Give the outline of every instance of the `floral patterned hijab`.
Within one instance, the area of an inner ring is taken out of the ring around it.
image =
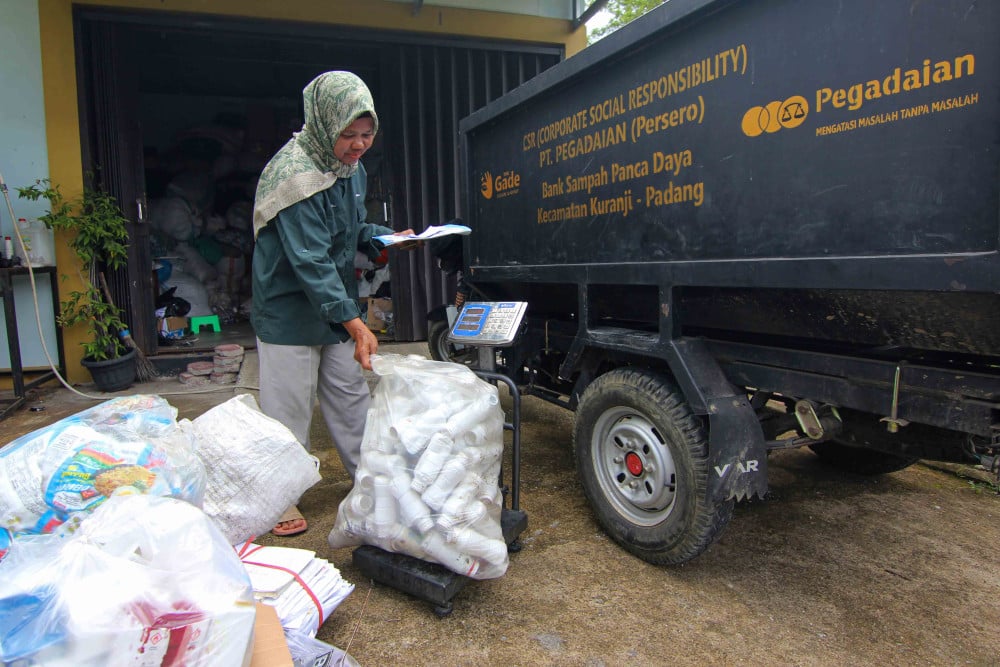
[[[334,156],[334,145],[343,130],[365,113],[370,113],[377,133],[378,123],[371,94],[364,82],[351,72],[334,71],[319,75],[304,88],[303,93],[305,121],[303,126],[274,156],[265,167],[258,182],[253,213],[254,237],[282,210],[333,185],[338,178],[347,178],[354,174],[358,166],[343,163]]]

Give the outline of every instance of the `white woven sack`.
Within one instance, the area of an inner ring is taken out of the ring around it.
[[[182,427],[188,429],[198,455],[208,472],[203,511],[214,520],[231,544],[238,544],[270,531],[287,508],[298,502],[302,494],[321,479],[318,469],[318,460],[307,452],[288,428],[260,411],[253,396],[242,393],[189,422],[182,421]]]

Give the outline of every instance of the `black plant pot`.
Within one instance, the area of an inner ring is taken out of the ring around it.
[[[119,391],[127,388],[133,384],[136,378],[136,369],[135,364],[136,350],[130,348],[127,353],[114,359],[95,361],[85,358],[80,363],[89,370],[98,390],[109,392]]]

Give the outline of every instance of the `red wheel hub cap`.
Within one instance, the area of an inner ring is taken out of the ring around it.
[[[642,474],[643,470],[643,464],[641,458],[632,451],[625,456],[625,463],[628,470],[633,476],[638,476]]]

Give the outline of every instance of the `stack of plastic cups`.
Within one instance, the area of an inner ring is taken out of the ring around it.
[[[361,450],[364,457],[364,453],[373,450],[377,450],[382,439],[378,430],[374,428],[366,426],[362,437]],[[377,419],[378,411],[374,406],[368,409],[366,416],[366,424],[377,425],[379,420]]]
[[[466,409],[454,413],[447,421],[445,425],[446,430],[453,438],[474,432],[475,429],[488,419],[489,413],[494,409],[498,402],[497,396],[488,394],[469,405]]]
[[[491,539],[470,528],[462,528],[451,533],[449,541],[453,543],[458,551],[483,560],[491,565],[498,566],[502,564],[507,555],[507,545],[501,540]]]
[[[437,525],[446,532],[454,529],[459,526],[471,524],[486,514],[486,507],[475,497],[478,489],[478,476],[468,475],[447,499],[440,509],[440,514],[437,521]]]
[[[394,534],[399,523],[398,514],[398,506],[392,491],[391,479],[384,475],[376,475],[374,481],[374,503],[372,525],[373,537],[382,540],[388,540]]]
[[[381,451],[374,451],[369,453],[366,460],[368,464],[368,472],[374,475],[384,475],[392,477],[396,475],[401,471],[405,472],[406,466],[406,462],[403,456],[397,454],[385,453]]]
[[[332,549],[341,548],[354,545],[372,532],[369,519],[374,506],[373,496],[369,493],[359,493],[356,487],[349,496],[349,502],[341,503],[341,512],[338,516],[338,521],[342,527],[342,531],[332,531],[327,539]]]
[[[350,515],[363,521],[366,518],[370,515],[374,507],[374,500],[371,495],[359,494],[354,494],[348,506]]]
[[[480,565],[479,561],[466,554],[461,553],[451,546],[445,543],[444,539],[436,532],[430,532],[424,536],[421,545],[424,551],[439,563],[460,574],[471,577],[478,572]]]
[[[499,469],[495,473],[491,470],[484,476],[477,476],[479,479],[476,496],[483,504],[502,506],[502,493],[499,482]]]
[[[399,514],[403,524],[421,533],[425,533],[433,529],[434,523],[429,509],[416,492],[411,488],[409,476],[404,473],[392,478],[392,490],[399,507]]]
[[[447,460],[454,442],[446,435],[442,433],[435,433],[414,467],[413,479],[411,484],[413,489],[418,493],[423,493],[437,477]]]
[[[485,441],[486,431],[486,426],[479,424],[459,436],[460,441],[463,447],[467,449],[477,449],[481,447]]]
[[[421,498],[427,505],[436,511],[440,511],[450,494],[466,475],[467,467],[467,459],[462,455],[449,459],[442,468],[440,473],[429,487],[422,493]]]
[[[403,553],[418,558],[420,558],[426,555],[421,539],[415,532],[404,526],[400,525],[391,537],[388,543],[389,550],[395,553]]]
[[[411,456],[417,456],[426,448],[431,438],[440,428],[440,424],[444,423],[450,414],[450,409],[445,405],[440,405],[423,412],[410,415],[393,424],[389,430],[390,436],[399,441]]]

